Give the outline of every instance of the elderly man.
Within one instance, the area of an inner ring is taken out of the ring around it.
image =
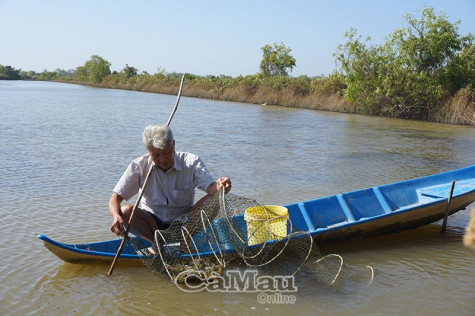
[[[136,209],[131,228],[133,233],[153,242],[155,230],[168,228],[173,220],[195,211],[208,198],[216,193],[223,187],[227,193],[231,188],[231,180],[227,177],[222,177],[215,181],[199,157],[190,153],[175,151],[175,143],[171,129],[165,126],[151,125],[146,127],[142,135],[142,141],[147,149],[148,153],[132,161],[115,187],[109,202],[109,211],[113,218],[113,222],[111,226],[111,231],[119,235],[124,235],[124,226],[128,221],[134,205],[128,204],[121,205],[123,200],[128,200],[138,193],[142,187],[149,168],[154,163],[154,169],[142,197],[140,207]],[[201,200],[194,204],[196,186],[207,193]]]

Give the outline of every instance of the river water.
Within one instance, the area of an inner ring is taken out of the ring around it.
[[[244,313],[254,315],[323,314],[341,315],[366,314],[475,315],[475,253],[462,245],[462,237],[469,220],[469,208],[450,217],[446,235],[439,235],[440,222],[415,230],[376,238],[324,245],[312,253],[313,262],[323,254],[338,254],[344,259],[345,267],[338,281],[331,285],[307,274],[297,281],[296,301],[292,304],[260,304],[255,293],[198,292],[186,294],[167,279],[143,267],[126,267],[118,265],[112,277],[106,277],[108,265],[76,265],[63,262],[48,251],[36,237],[41,232],[61,242],[72,243],[92,242],[115,238],[109,229],[111,220],[106,207],[113,187],[130,161],[145,152],[139,136],[146,125],[166,123],[175,102],[175,96],[96,88],[47,82],[0,81],[0,162],[0,187],[2,236],[0,266],[0,315],[53,315],[188,314],[227,315]],[[214,176],[230,176],[233,183],[233,193],[257,199],[265,204],[286,204],[465,167],[475,163],[475,130],[470,127],[227,102],[220,102],[183,97],[172,123],[177,149],[200,155]],[[375,275],[369,286],[370,270],[366,266],[372,266]]]

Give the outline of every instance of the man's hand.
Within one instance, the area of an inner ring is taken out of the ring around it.
[[[221,188],[225,188],[225,193],[228,193],[231,189],[231,181],[229,177],[222,177],[218,179],[217,180],[217,181],[209,185],[206,191],[207,195],[202,198],[193,206],[189,212],[190,213],[194,212],[195,211],[210,197],[216,194]]]
[[[229,177],[222,177],[218,179],[216,183],[217,183],[217,189],[218,191],[222,188],[224,187],[225,191],[225,193],[228,193],[231,189],[231,181]]]
[[[114,218],[113,222],[111,226],[111,231],[116,234],[120,236],[124,236],[125,230],[124,226],[124,222],[121,216],[114,216]]]
[[[126,222],[122,216],[123,216],[121,209],[121,203],[124,199],[119,195],[117,193],[113,192],[109,201],[109,211],[111,215],[113,218],[113,222],[111,226],[111,231],[116,234],[120,236],[124,236],[125,232],[125,230],[124,226]]]

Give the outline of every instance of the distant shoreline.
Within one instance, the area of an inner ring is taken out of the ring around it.
[[[382,113],[367,113],[363,107],[355,103],[350,102],[345,99],[341,92],[334,88],[325,88],[312,92],[304,91],[304,93],[295,90],[295,86],[289,86],[279,89],[266,86],[262,87],[258,85],[252,86],[246,85],[224,86],[219,82],[213,83],[211,79],[206,82],[195,82],[195,80],[186,80],[181,94],[184,96],[215,100],[279,106],[325,111],[397,118],[405,117],[396,117]],[[462,89],[442,107],[439,113],[432,113],[432,117],[418,120],[457,125],[475,126],[475,100],[471,93]],[[178,78],[169,78],[160,82],[147,82],[128,80],[124,82],[104,79],[102,83],[94,83],[74,79],[56,78],[51,81],[106,88],[174,95],[178,94],[179,82]],[[322,83],[330,78],[322,78]]]

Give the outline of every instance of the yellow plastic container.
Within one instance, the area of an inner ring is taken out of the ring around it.
[[[278,240],[287,236],[287,222],[289,217],[287,208],[281,206],[271,205],[266,205],[264,210],[262,206],[257,206],[246,209],[244,214],[244,218],[247,224],[248,245],[254,245],[264,243],[269,240]]]

